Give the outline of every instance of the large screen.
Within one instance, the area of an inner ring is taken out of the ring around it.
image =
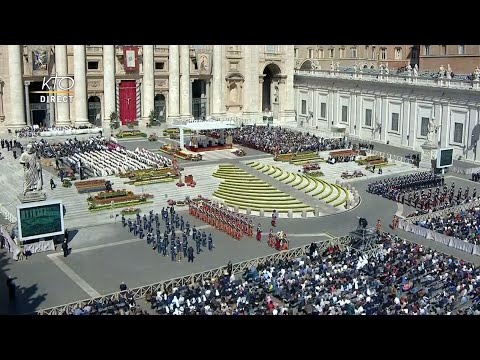
[[[449,167],[453,165],[453,148],[442,148],[444,149],[439,149],[437,155],[437,168],[442,168]]]
[[[64,234],[63,205],[61,200],[52,200],[39,203],[31,203],[19,205],[17,207],[17,216],[18,222],[19,238],[23,241],[47,237]]]

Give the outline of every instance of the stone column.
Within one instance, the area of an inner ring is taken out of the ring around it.
[[[22,59],[20,51],[22,47],[19,45],[8,45],[8,59],[9,79],[10,103],[10,117],[7,118],[8,124],[8,128],[16,129],[25,127],[26,123],[25,119],[24,102],[24,86],[22,76]]]
[[[153,45],[143,45],[143,89],[144,93],[142,97],[144,101],[143,102],[143,118],[145,122],[149,121],[149,116],[151,111],[154,110],[154,49]]]
[[[285,95],[284,99],[280,99],[280,101],[284,102],[284,109],[283,113],[281,117],[282,121],[287,122],[295,122],[294,89],[294,69],[295,65],[294,52],[294,45],[285,45],[285,73],[286,77],[285,82],[285,89],[284,93]]]
[[[61,77],[68,76],[67,45],[55,45],[55,69],[57,76]],[[70,120],[70,102],[57,102],[57,113],[55,125],[58,126],[69,126],[71,121]],[[75,99],[75,93],[74,96]]]
[[[103,117],[106,122],[105,126],[109,128],[110,117],[112,113],[116,111],[116,98],[115,89],[116,85],[115,78],[115,45],[103,45],[103,61],[104,79],[103,83],[104,93],[104,117]]]
[[[180,80],[180,114],[182,118],[191,118],[191,105],[190,92],[191,94],[190,70],[189,45],[180,45],[180,71],[181,75]]]
[[[83,125],[88,125],[87,94],[86,67],[85,45],[73,45],[74,57],[74,78],[75,82],[74,91],[75,113],[76,118],[73,122],[74,126]]]
[[[223,45],[214,45],[213,54],[213,75],[212,98],[212,116],[220,116],[225,114],[224,105],[223,84],[224,84],[223,73],[223,58],[222,53]]]
[[[248,118],[254,120],[259,120],[261,111],[259,91],[260,85],[259,81],[258,64],[259,60],[258,45],[246,45],[244,48],[245,76],[244,93],[244,110],[243,114]]]
[[[169,45],[169,83],[168,106],[168,121],[171,123],[172,120],[179,117],[179,53],[179,45]]]
[[[206,105],[206,117],[210,116],[210,81],[206,81],[205,86],[205,95],[207,100]]]
[[[24,82],[25,92],[25,99],[26,117],[26,122],[28,126],[32,126],[31,120],[31,116],[29,98],[29,89],[30,81],[26,81]]]

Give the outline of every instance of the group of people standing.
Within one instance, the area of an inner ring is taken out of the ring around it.
[[[22,153],[24,148],[22,144],[16,140],[15,139],[13,140],[1,139],[0,142],[2,150],[6,148],[7,148],[7,151],[12,151],[12,152],[14,159],[17,159],[17,149],[19,149]],[[2,158],[1,154],[0,153],[0,158]]]
[[[146,236],[147,244],[151,245],[153,250],[167,257],[167,249],[169,248],[172,261],[181,261],[183,257],[187,258],[189,262],[193,262],[195,250],[193,246],[189,245],[188,238],[191,236],[196,245],[196,254],[203,252],[202,247],[208,247],[208,251],[213,251],[214,246],[212,235],[208,234],[208,240],[205,231],[199,232],[194,225],[192,229],[188,221],[184,221],[183,216],[179,216],[174,207],[172,206],[166,209],[163,207],[160,215],[152,210],[148,214],[141,215],[137,214],[135,219],[126,219],[122,214],[122,227],[128,227],[129,232],[142,239]],[[161,221],[164,221],[164,232],[162,237],[161,228]],[[181,232],[182,241],[176,233],[177,229]]]
[[[225,207],[215,203],[207,199],[203,199],[198,202],[191,202],[189,206],[189,214],[213,226],[218,230],[225,232],[230,236],[238,240],[244,235],[249,237],[253,237],[253,233],[254,225],[252,219],[247,216],[229,210]],[[258,223],[257,230],[257,240],[260,241],[261,237],[261,225]],[[260,240],[258,238],[260,233]]]
[[[443,176],[439,176],[430,172],[421,172],[393,178],[389,178],[381,180],[368,184],[367,191],[394,201],[407,204],[411,206],[427,210],[443,205],[447,201],[445,181]],[[440,193],[440,186],[444,187],[443,197]],[[433,197],[432,188],[437,187]],[[453,200],[453,195],[449,199],[451,203]]]

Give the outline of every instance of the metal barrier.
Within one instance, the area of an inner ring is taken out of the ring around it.
[[[15,223],[17,222],[17,218],[13,215],[2,205],[0,205],[0,212],[6,219],[8,221],[11,223]]]
[[[472,168],[466,168],[458,167],[454,165],[448,170],[455,173],[467,175],[471,175],[471,174],[480,172],[480,167]]]
[[[227,270],[225,266],[202,272],[172,279],[128,290],[133,293],[135,300],[145,297],[146,293],[151,293],[185,285],[190,285],[205,280],[220,277]],[[283,260],[291,260],[306,255],[308,249],[310,245],[306,245],[262,257],[256,258],[233,264],[233,274],[242,274],[253,266],[257,267],[264,264]],[[34,313],[38,315],[50,315],[73,314],[75,309],[82,308],[88,305],[93,305],[99,301],[113,300],[118,301],[121,291],[99,297],[82,300],[67,304],[39,310]],[[330,246],[343,246],[349,241],[349,237],[345,236],[316,242],[320,251],[324,250]]]
[[[380,156],[384,158],[386,158],[390,160],[401,162],[414,165],[414,161],[413,159],[409,159],[403,156],[396,155],[383,152],[375,150],[368,150],[365,152],[370,153],[373,155]]]

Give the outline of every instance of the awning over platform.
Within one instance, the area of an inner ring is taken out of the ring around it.
[[[332,129],[344,130],[347,129],[347,125],[341,124],[334,124],[336,125],[332,125]]]
[[[191,120],[182,123],[178,122],[171,125],[171,127],[175,128],[184,129],[188,129],[196,131],[204,130],[225,129],[232,129],[237,127],[233,122],[229,121],[215,121]]]

